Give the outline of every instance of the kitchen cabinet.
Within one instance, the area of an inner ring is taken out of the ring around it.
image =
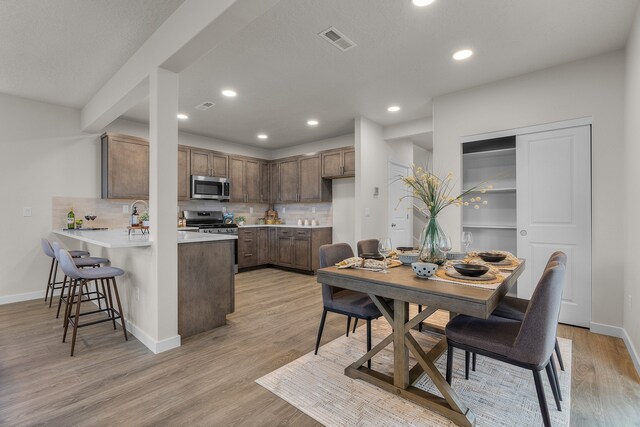
[[[261,199],[262,189],[260,167],[260,160],[235,156],[229,156],[229,178],[231,185],[231,202],[239,202],[243,203],[254,202],[258,203],[262,201]]]
[[[291,159],[280,160],[278,163],[278,194],[277,201],[282,203],[291,202],[298,202],[298,191],[299,165],[298,158],[289,158]]]
[[[240,269],[254,266],[258,264],[258,255],[257,251],[258,247],[257,242],[257,228],[240,228],[238,231],[238,268]]]
[[[351,147],[341,149],[333,150],[322,153],[322,177],[328,179],[348,177],[355,177],[355,150]]]
[[[268,231],[268,263],[276,265],[277,261],[277,245],[278,241],[277,234],[277,227],[266,227]]]
[[[188,147],[182,146],[178,146],[178,200],[183,201],[188,201],[190,198],[190,173],[189,169],[190,157],[190,151]]]
[[[102,198],[131,199],[148,199],[149,195],[149,145],[147,139],[112,133],[106,133],[101,136],[102,166],[101,170],[102,176]]]
[[[316,271],[319,267],[319,250],[320,246],[331,243],[332,239],[332,228],[326,228],[310,229],[306,228],[278,228],[276,236],[276,255],[274,264],[279,266],[292,268],[307,271]]]
[[[260,177],[259,181],[260,189],[260,203],[271,203],[270,192],[270,163],[265,161],[261,161],[259,166],[260,170]]]
[[[278,162],[277,179],[277,184],[272,182],[278,188],[276,201],[280,203],[295,203],[326,202],[331,201],[331,182],[322,178],[321,173],[322,164],[321,155],[315,155],[311,156],[302,156],[280,160]]]
[[[279,190],[279,166],[278,162],[271,162],[269,165],[269,203],[274,203],[278,202]]]
[[[257,260],[256,265],[265,265],[269,263],[269,229],[266,227],[257,228]]]
[[[221,177],[228,178],[228,155],[214,151],[197,148],[190,148],[190,163],[191,175]]]
[[[293,268],[305,270],[311,270],[311,230],[295,229],[293,233],[292,242],[292,264]]]

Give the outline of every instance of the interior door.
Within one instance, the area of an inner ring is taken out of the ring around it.
[[[412,232],[411,228],[412,220],[412,201],[404,196],[408,195],[408,191],[406,186],[399,178],[408,175],[409,171],[408,167],[393,162],[389,162],[388,170],[389,182],[388,212],[389,224],[388,234],[394,247],[403,246],[412,246]]]
[[[583,126],[517,136],[516,145],[517,212],[518,235],[517,250],[519,257],[526,259],[526,269],[518,281],[518,297],[529,299],[551,254],[559,249],[567,255],[567,267],[560,318],[561,322],[588,328],[591,317],[591,126]]]

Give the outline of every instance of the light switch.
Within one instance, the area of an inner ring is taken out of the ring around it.
[[[31,217],[32,215],[32,208],[30,207],[23,207],[23,217]]]
[[[364,213],[365,217],[370,217],[370,208],[365,208]]]
[[[250,207],[249,210],[250,212],[248,213],[253,214],[253,210],[254,211],[253,207]]]
[[[282,211],[283,214],[286,213],[286,208],[284,207],[283,206]]]
[[[314,213],[316,213],[316,208],[314,205],[312,208],[312,213],[316,214]]]
[[[129,214],[129,205],[127,204],[123,204],[122,207],[122,213],[125,214]]]

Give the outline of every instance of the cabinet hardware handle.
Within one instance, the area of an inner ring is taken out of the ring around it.
[[[245,257],[249,257],[253,256],[253,254],[245,254]]]

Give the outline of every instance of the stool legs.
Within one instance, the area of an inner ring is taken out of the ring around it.
[[[77,293],[76,311],[73,323],[74,325],[71,348],[70,356],[72,357],[74,353],[75,344],[76,340],[78,326],[80,314],[80,309],[82,298],[82,292],[81,290],[83,286],[87,287],[86,281],[82,280],[80,287],[81,287],[80,292]]]
[[[122,309],[116,282],[115,277],[112,277],[111,279],[113,283],[114,291],[118,307],[118,313],[120,317],[122,325],[122,327],[125,339],[126,340],[128,341],[128,338],[126,329],[125,320]]]
[[[66,275],[63,281],[63,284],[59,298],[57,311],[56,318],[59,318],[60,311],[66,285],[67,276]],[[67,299],[65,302],[68,301]]]
[[[49,294],[49,290],[51,289],[51,293],[52,293],[51,297],[53,298],[53,294],[52,283],[52,279],[54,268],[55,262],[55,258],[52,258],[50,270],[48,278],[46,292],[44,301],[46,302]]]

